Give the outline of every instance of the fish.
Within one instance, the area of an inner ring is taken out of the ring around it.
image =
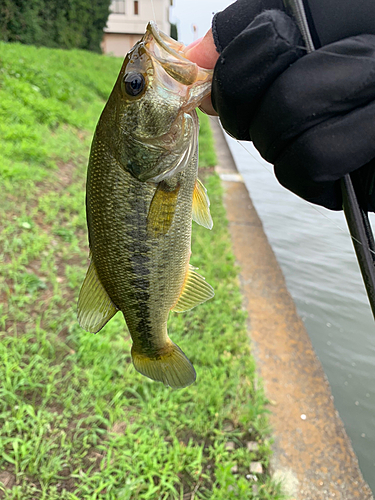
[[[143,37],[126,55],[117,79],[96,127],[91,147],[87,173],[86,196],[86,212],[90,253],[90,263],[79,294],[77,315],[80,326],[88,332],[97,333],[119,310],[123,313],[132,341],[131,355],[135,369],[147,377],[175,389],[186,387],[196,381],[196,373],[192,364],[183,352],[170,338],[167,331],[167,322],[170,312],[184,312],[213,297],[215,291],[190,264],[192,220],[209,229],[213,226],[207,191],[198,178],[198,118],[195,109],[211,91],[212,71],[199,67],[184,57],[184,46],[158,30],[156,23],[150,22]]]

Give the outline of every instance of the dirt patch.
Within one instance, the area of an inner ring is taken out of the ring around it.
[[[60,160],[56,160],[57,169],[52,172],[51,178],[40,181],[35,184],[40,194],[44,194],[50,191],[56,192],[60,192],[68,187],[73,183],[75,175],[80,167],[79,167],[71,160],[64,162]]]
[[[14,486],[16,482],[16,478],[14,474],[10,472],[6,471],[1,471],[0,474],[0,484],[2,483],[4,489],[6,490],[10,490]],[[5,498],[5,492],[4,492],[0,490],[0,499]]]
[[[57,163],[58,169],[55,174],[58,180],[57,189],[62,189],[68,187],[72,183],[73,179],[73,175],[77,168],[75,164],[71,161],[65,162],[58,161]]]
[[[214,174],[215,171],[215,167],[203,167],[198,169],[198,176],[200,180],[204,183],[207,178]]]

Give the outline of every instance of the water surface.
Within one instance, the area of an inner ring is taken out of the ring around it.
[[[268,238],[284,274],[288,287],[330,383],[335,403],[357,455],[364,478],[375,493],[375,325],[343,213],[330,211],[310,204],[280,186],[273,174],[272,167],[264,161],[250,143],[240,143],[226,136],[229,146],[262,222]],[[371,221],[375,228],[375,217]]]

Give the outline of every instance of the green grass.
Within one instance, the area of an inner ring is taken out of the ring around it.
[[[25,500],[144,499],[282,499],[279,488],[271,482],[268,472],[270,452],[266,402],[262,391],[257,387],[254,362],[251,356],[235,266],[223,207],[220,180],[214,175],[204,175],[211,201],[214,228],[211,232],[194,224],[192,264],[198,267],[216,292],[214,299],[185,314],[171,314],[168,328],[171,335],[193,362],[197,372],[197,383],[183,390],[173,391],[138,374],[131,365],[130,352],[131,343],[123,319],[118,314],[97,336],[84,332],[77,323],[75,310],[78,293],[86,270],[88,253],[84,206],[85,169],[92,132],[119,70],[121,60],[79,51],[61,51],[14,44],[0,44],[0,175],[2,190],[0,201],[0,478],[6,473],[12,488],[0,487],[0,498]],[[201,166],[212,166],[216,161],[207,117],[201,115]],[[249,475],[249,463],[256,460],[263,464],[264,474]],[[250,452],[245,444],[256,440],[259,450]],[[228,440],[234,443],[233,451],[226,448]],[[236,475],[231,470],[235,464],[239,470]]]

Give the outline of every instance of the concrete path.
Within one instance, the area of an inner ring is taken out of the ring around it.
[[[305,328],[296,311],[295,305],[286,287],[285,280],[264,232],[262,225],[236,167],[219,125],[212,119],[212,124],[218,157],[217,173],[221,176],[225,191],[224,202],[226,207],[234,253],[241,270],[240,279],[245,304],[249,317],[249,332],[259,371],[264,383],[266,394],[271,403],[271,421],[274,431],[274,454],[272,466],[275,477],[282,480],[291,499],[298,500],[374,500],[370,490],[363,479],[352,447],[341,420],[334,406],[332,394],[321,365],[316,356]]]

